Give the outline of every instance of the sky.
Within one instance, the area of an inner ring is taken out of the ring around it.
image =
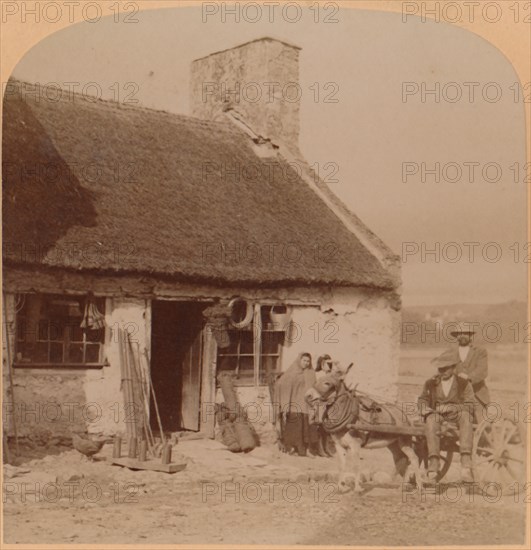
[[[334,15],[321,13],[317,24],[314,12],[305,9],[298,23],[290,23],[277,16],[272,23],[265,17],[255,23],[212,15],[203,23],[200,6],[138,12],[134,24],[115,23],[111,16],[96,23],[79,23],[50,36],[28,51],[13,73],[18,78],[39,83],[96,82],[103,98],[123,100],[131,90],[141,105],[189,115],[189,73],[192,60],[266,35],[299,45],[301,98],[300,147],[307,161],[324,167],[327,162],[338,168],[331,189],[401,258],[404,306],[455,303],[492,303],[515,299],[526,301],[527,269],[531,256],[526,240],[526,179],[531,180],[531,167],[526,166],[524,109],[516,72],[502,53],[479,36],[444,22],[436,23],[411,17],[404,24],[399,13],[343,9]],[[314,86],[324,92],[336,89],[337,103],[315,101]],[[439,88],[439,96],[422,92]],[[323,23],[326,14],[338,22]]]

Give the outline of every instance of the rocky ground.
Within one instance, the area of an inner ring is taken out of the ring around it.
[[[362,495],[339,494],[335,481],[336,460],[325,458],[301,458],[280,454],[272,447],[258,448],[246,455],[229,453],[219,442],[208,440],[179,441],[174,450],[173,461],[186,463],[185,470],[173,474],[131,470],[111,465],[112,445],[106,445],[93,463],[72,449],[37,458],[39,449],[23,450],[27,457],[19,459],[17,466],[4,465],[4,538],[6,543],[42,543],[46,544],[87,543],[111,544],[131,543],[227,544],[389,545],[522,544],[525,530],[525,498],[529,502],[530,491],[526,488],[507,496],[477,492],[469,493],[457,485],[443,486],[439,492],[419,492],[390,476],[393,466],[388,450],[363,451],[365,491]],[[447,477],[451,481],[458,471],[451,469]]]

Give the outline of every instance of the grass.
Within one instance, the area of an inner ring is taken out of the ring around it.
[[[517,347],[500,345],[487,348],[489,355],[489,375],[487,381],[491,384],[514,388],[522,391],[528,384],[528,370],[526,349],[523,344]],[[399,373],[400,377],[415,377],[426,379],[435,374],[435,370],[429,362],[446,348],[438,348],[423,346],[402,346],[401,351]]]

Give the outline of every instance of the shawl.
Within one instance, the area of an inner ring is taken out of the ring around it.
[[[275,395],[274,400],[277,417],[282,413],[286,413],[290,412],[297,413],[308,413],[308,406],[305,400],[305,394],[314,384],[316,380],[315,372],[311,366],[305,369],[301,368],[301,359],[303,354],[301,353],[288,369],[280,376],[275,385]]]

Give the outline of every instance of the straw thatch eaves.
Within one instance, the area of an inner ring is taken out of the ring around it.
[[[3,149],[3,251],[5,265],[28,264],[80,270],[148,274],[217,284],[268,285],[343,285],[393,289],[397,282],[380,262],[281,156],[258,156],[252,139],[230,122],[208,122],[184,116],[63,93],[58,101],[47,100],[44,96],[7,93],[4,98]],[[17,87],[25,84],[11,81]]]

